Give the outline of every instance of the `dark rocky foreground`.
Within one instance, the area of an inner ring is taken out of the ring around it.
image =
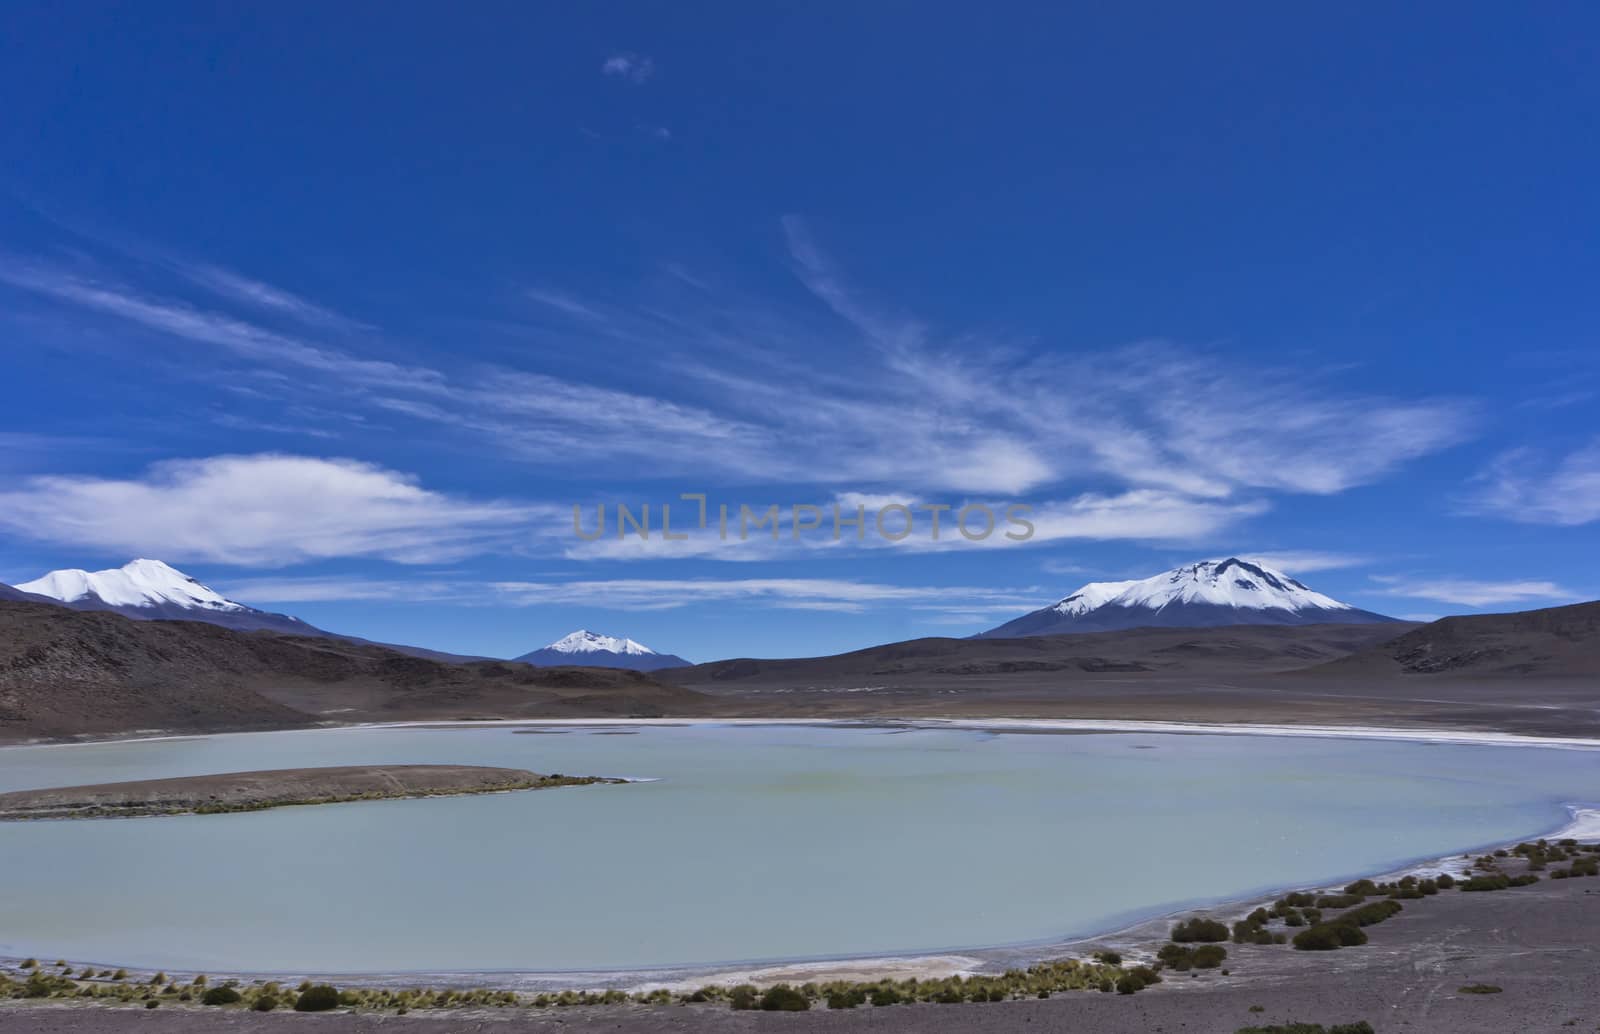
[[[1231,1034],[1243,1027],[1300,1021],[1330,1025],[1365,1020],[1379,1034],[1562,1034],[1600,1027],[1600,950],[1591,934],[1600,920],[1600,879],[1546,879],[1533,885],[1488,893],[1449,892],[1406,902],[1400,915],[1368,928],[1369,944],[1331,952],[1302,952],[1280,945],[1227,945],[1229,975],[1167,973],[1162,983],[1131,996],[1074,990],[1046,999],[948,1005],[926,1004],[785,1013],[737,1012],[713,1005],[605,1006],[533,1009],[521,1007],[434,1012],[301,1014],[168,1005],[153,1009],[0,999],[0,1031],[9,1034],[123,1034],[127,1032],[325,1032],[329,1034],[563,1031],[650,1034],[657,1032],[967,1032],[995,1034],[1030,1031],[1094,1034]],[[1500,993],[1470,994],[1459,989],[1474,984],[1498,986]]]
[[[590,777],[548,776],[517,769],[462,765],[387,765],[284,769],[27,790],[0,793],[0,820],[95,818],[261,810],[281,806],[527,790],[610,781]]]

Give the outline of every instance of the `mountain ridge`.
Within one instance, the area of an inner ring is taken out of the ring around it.
[[[395,650],[412,656],[449,663],[461,663],[494,658],[454,654],[411,645],[388,643],[322,629],[292,615],[268,611],[232,600],[161,560],[137,558],[120,567],[92,572],[80,569],[59,569],[15,586],[0,585],[0,600],[45,603],[77,611],[114,613],[137,621],[196,621],[242,632],[263,631],[296,636],[321,637]]]
[[[507,661],[446,662],[334,637],[293,636],[263,631],[244,632],[201,621],[137,620],[112,612],[22,601],[0,601],[0,741],[151,732],[206,732],[308,727],[334,722],[452,720],[489,715],[508,718],[693,715],[704,711],[702,694],[658,682],[646,673],[582,667],[539,668]]]

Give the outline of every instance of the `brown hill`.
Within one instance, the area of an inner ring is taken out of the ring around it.
[[[105,612],[81,612],[44,604],[0,601],[0,739],[52,738],[158,729],[192,731],[287,728],[324,722],[451,719],[469,717],[647,716],[700,713],[705,700],[700,694],[632,672],[577,668],[536,668],[509,662],[454,664],[344,640],[237,631],[197,622],[137,621]]]
[[[1523,677],[1572,679],[1600,677],[1600,601],[1517,613],[1448,617],[1414,629],[1346,657],[1314,668],[1309,674],[1324,675]]]
[[[1211,628],[1145,628],[1122,631],[1004,639],[923,638],[824,657],[771,660],[745,658],[708,663],[659,673],[661,678],[713,694],[776,687],[802,688],[845,687],[866,681],[889,687],[945,685],[954,680],[970,683],[1068,682],[1119,675],[1144,679],[1285,671],[1337,659],[1367,648],[1416,626],[1403,623],[1287,626],[1235,626]]]

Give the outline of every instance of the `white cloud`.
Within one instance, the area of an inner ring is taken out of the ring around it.
[[[610,55],[601,65],[601,70],[604,75],[621,78],[634,84],[642,84],[651,78],[655,69],[654,62],[650,57],[627,52],[621,52]]]
[[[1364,566],[1372,562],[1371,558],[1365,555],[1311,550],[1280,550],[1264,552],[1243,552],[1239,554],[1293,576],[1327,570],[1345,569]]]
[[[1527,449],[1509,451],[1498,456],[1478,478],[1478,490],[1468,501],[1467,509],[1471,512],[1501,517],[1520,522],[1564,526],[1576,526],[1600,520],[1600,437],[1556,460]]]
[[[407,563],[431,562],[507,547],[524,536],[533,511],[527,507],[462,500],[424,489],[407,475],[353,460],[260,454],[162,462],[134,480],[59,475],[32,477],[0,493],[0,527],[17,536],[116,554],[156,556],[173,561],[197,560],[248,566],[269,566],[336,557],[380,557]]]
[[[1566,602],[1578,599],[1580,595],[1551,581],[1527,580],[1512,580],[1498,581],[1455,579],[1409,579],[1386,576],[1374,576],[1374,580],[1385,587],[1377,590],[1380,594],[1413,599],[1423,599],[1474,607],[1535,602]]]

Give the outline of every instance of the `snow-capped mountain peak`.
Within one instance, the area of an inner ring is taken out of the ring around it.
[[[1110,631],[1142,627],[1203,627],[1225,625],[1341,623],[1368,623],[1394,620],[1353,606],[1315,591],[1294,578],[1258,560],[1232,557],[1196,562],[1141,580],[1088,583],[1054,604],[980,634],[984,637],[1010,637]]]
[[[1309,609],[1346,610],[1350,606],[1313,590],[1291,577],[1260,562],[1235,558],[1197,562],[1140,581],[1088,583],[1052,608],[1064,614],[1081,614],[1108,604],[1161,610],[1174,603],[1199,603],[1258,610],[1277,609],[1296,611]]]
[[[581,628],[544,647],[513,659],[539,666],[574,666],[607,667],[646,671],[685,666],[690,662],[672,654],[662,654],[632,639],[603,635]]]
[[[635,656],[656,655],[655,651],[631,639],[608,636],[581,629],[571,633],[548,645],[544,649],[562,653],[579,654],[601,652]]]
[[[164,607],[221,612],[245,611],[251,609],[226,598],[203,584],[159,560],[139,558],[121,567],[94,572],[72,569],[52,571],[35,580],[15,585],[17,589],[55,599],[65,603],[95,600],[113,607],[155,608]]]

